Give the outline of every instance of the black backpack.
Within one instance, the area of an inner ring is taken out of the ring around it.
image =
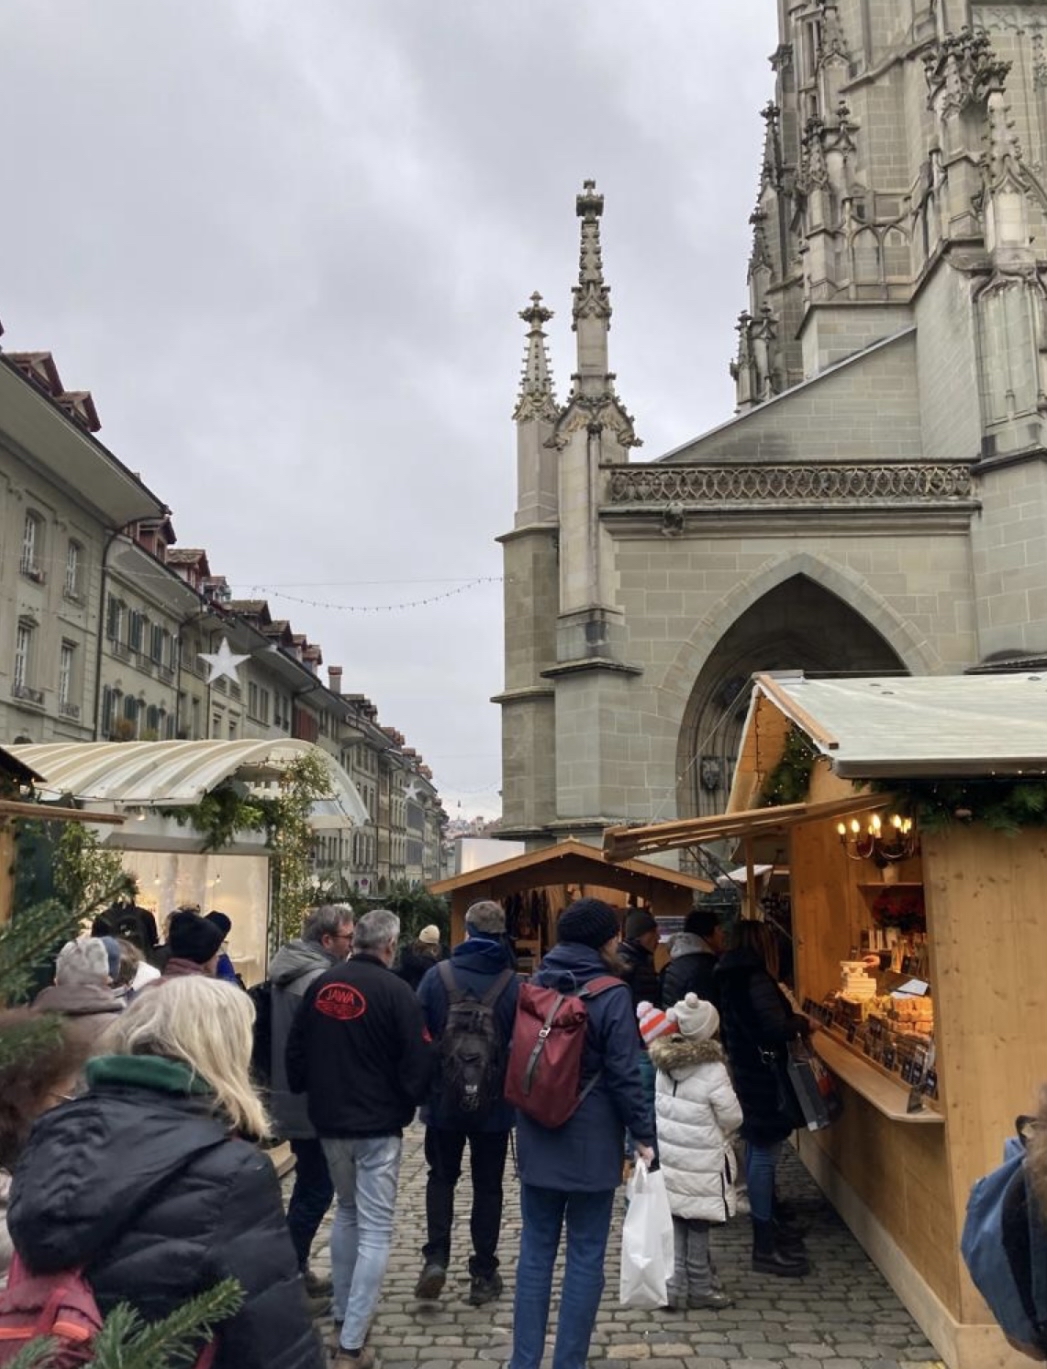
[[[246,990],[255,1010],[251,1064],[251,1074],[257,1085],[267,1087],[272,1081],[272,981],[266,980]]]
[[[458,988],[450,961],[442,961],[437,969],[448,996],[447,1020],[440,1041],[440,1072],[436,1104],[442,1123],[466,1130],[473,1129],[484,1122],[494,1106],[502,1102],[506,1062],[506,1049],[495,1016],[495,1004],[515,976],[511,968],[504,970],[480,999]]]

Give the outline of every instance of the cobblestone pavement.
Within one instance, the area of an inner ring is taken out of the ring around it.
[[[618,1247],[623,1206],[618,1204],[607,1261],[607,1282],[589,1356],[598,1369],[791,1369],[914,1369],[917,1363],[937,1362],[937,1355],[888,1285],[820,1194],[790,1151],[780,1176],[783,1195],[794,1202],[810,1226],[807,1244],[814,1269],[802,1280],[767,1278],[750,1271],[749,1219],[740,1218],[713,1232],[714,1254],[721,1279],[737,1304],[727,1311],[652,1312],[623,1309],[618,1304]],[[467,1304],[468,1217],[470,1197],[467,1171],[458,1188],[452,1268],[440,1302],[428,1305],[416,1303],[411,1293],[421,1268],[420,1248],[425,1239],[423,1131],[415,1124],[405,1136],[394,1247],[371,1339],[382,1369],[485,1369],[509,1360],[513,1285],[520,1226],[516,1182],[508,1175],[500,1254],[506,1289],[499,1300],[476,1310]],[[314,1247],[313,1268],[327,1273],[329,1215]],[[555,1330],[556,1282],[550,1328]],[[329,1334],[330,1319],[320,1325]]]

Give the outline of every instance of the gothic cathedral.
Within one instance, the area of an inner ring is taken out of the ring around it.
[[[607,352],[611,305],[601,257],[602,197],[589,181],[577,199],[582,254],[572,310],[578,360],[567,402],[557,403],[542,326],[551,316],[536,294],[521,315],[528,329],[524,371],[516,410],[518,494],[514,528],[504,535],[503,833],[540,845],[570,834],[597,842],[606,825],[721,811],[726,800],[753,671],[937,674],[1047,665],[1047,4],[1039,0],[778,0],[779,30],[748,273],[749,305],[737,322],[735,417],[651,462],[631,461],[635,424],[617,394]]]

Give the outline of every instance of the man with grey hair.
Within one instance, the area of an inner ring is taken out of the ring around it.
[[[270,1038],[269,1103],[275,1134],[288,1141],[296,1160],[294,1184],[287,1211],[287,1221],[310,1299],[330,1299],[333,1284],[312,1273],[308,1264],[312,1243],[334,1196],[334,1188],[321,1143],[308,1117],[305,1096],[289,1091],[285,1057],[290,1030],[310,984],[334,965],[345,960],[352,949],[355,923],[352,908],[341,904],[325,904],[309,911],[304,918],[300,937],[286,942],[272,959],[269,971]]]
[[[468,1142],[472,1183],[470,1303],[477,1307],[498,1297],[503,1289],[497,1252],[503,1208],[503,1177],[514,1110],[503,1099],[506,1066],[519,988],[505,936],[505,914],[500,904],[485,899],[470,906],[465,915],[466,940],[454,949],[450,959],[427,971],[417,990],[429,1030],[439,1045],[440,1070],[429,1101],[421,1113],[426,1124],[425,1151],[429,1171],[426,1194],[427,1240],[422,1250],[423,1268],[414,1292],[419,1301],[436,1299],[443,1288],[449,1266],[455,1190]]]
[[[399,939],[400,919],[391,911],[380,909],[366,913],[356,924],[352,958],[329,969],[309,986],[291,1030],[285,1059],[290,1089],[307,1094],[308,1116],[320,1138],[335,1187],[337,1205],[331,1240],[334,1319],[342,1324],[333,1369],[372,1369],[375,1356],[364,1343],[378,1301],[390,1250],[404,1126],[408,1125],[429,1091],[435,1055],[417,997],[391,970]]]

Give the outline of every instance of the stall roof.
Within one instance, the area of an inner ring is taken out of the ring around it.
[[[594,847],[574,839],[568,840],[440,881],[429,886],[430,893],[441,894],[477,886],[501,885],[504,893],[554,883],[587,882],[613,888],[630,889],[645,880],[705,892],[715,888],[710,881],[646,862],[631,860],[613,860]]]
[[[809,679],[800,674],[755,676],[754,708],[762,694],[806,734],[841,778],[865,778],[1014,775],[1030,772],[1047,773],[1047,676],[1047,672],[975,676],[873,677],[842,679]]]
[[[225,780],[239,780],[255,788],[278,780],[283,769],[297,757],[315,750],[311,743],[285,738],[268,740],[57,743],[11,746],[8,753],[44,777],[38,789],[56,796],[67,795],[88,806],[114,803],[133,808],[179,807],[196,804],[204,794]],[[316,805],[317,826],[365,824],[369,820],[367,810],[347,772],[331,757],[321,752],[332,777],[332,793]]]

